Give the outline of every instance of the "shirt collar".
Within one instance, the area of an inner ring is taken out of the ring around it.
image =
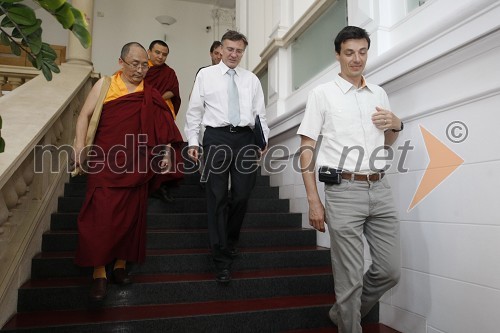
[[[337,75],[335,81],[336,83],[344,94],[348,92],[351,89],[358,89],[357,87],[356,87],[350,82],[341,77],[340,75],[341,74]],[[363,89],[366,88],[372,92],[373,92],[373,89],[371,88],[371,84],[367,83],[363,75],[362,77],[362,81],[361,86],[359,89]]]
[[[219,68],[221,72],[222,75],[225,75],[230,68],[221,60],[218,65],[214,65],[217,66],[219,66]],[[234,68],[235,71],[238,76],[240,75],[240,69],[238,65],[236,68]]]

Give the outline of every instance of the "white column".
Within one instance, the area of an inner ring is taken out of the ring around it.
[[[236,30],[242,33],[248,37],[248,19],[247,14],[249,7],[248,0],[236,0],[235,12],[236,22]],[[248,69],[248,54],[246,51],[240,63],[240,67],[241,66]]]
[[[273,11],[272,20],[272,29],[270,37],[273,38],[279,38],[283,37],[293,23],[293,9],[294,5],[292,1],[286,0],[273,0],[273,4],[272,13]]]
[[[67,54],[67,63],[78,64],[92,65],[91,57],[92,49],[91,45],[87,50],[81,45],[78,39],[74,36],[72,32],[69,32],[69,36]],[[88,24],[88,29],[92,37],[93,19],[93,14],[94,0],[72,0],[72,6],[80,10],[84,15],[87,20]]]

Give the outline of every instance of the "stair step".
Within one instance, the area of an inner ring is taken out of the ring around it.
[[[205,198],[176,198],[174,202],[166,204],[161,199],[150,198],[148,201],[148,213],[174,213],[191,212],[195,213],[206,212],[207,206]],[[248,203],[248,212],[279,212],[284,213],[289,211],[289,201],[284,199],[261,199],[251,198]],[[58,201],[58,212],[78,212],[82,206],[84,198],[82,197],[60,197]]]
[[[212,273],[194,274],[171,274],[139,275],[134,276],[135,283],[124,287],[110,284],[108,288],[108,294],[102,306],[108,307],[130,305],[160,304],[166,300],[171,304],[178,303],[244,299],[313,294],[331,294],[333,300],[333,280],[330,266],[326,267],[260,270],[256,271],[233,271],[233,278],[229,285],[221,286],[216,283]],[[86,278],[30,280],[19,289],[18,306],[18,312],[35,311],[50,309],[55,310],[82,309],[90,307],[88,296],[90,279]]]
[[[274,228],[263,231],[259,229],[242,229],[240,237],[239,246],[244,248],[249,247],[312,246],[316,244],[316,231],[312,229],[284,228]],[[187,249],[198,248],[205,245],[208,246],[208,231],[203,229],[183,230],[164,230],[147,230],[147,249],[178,249],[183,248]],[[78,239],[78,235],[76,231],[51,231],[44,233],[42,239],[42,251],[54,252],[61,251],[72,251],[76,250]]]
[[[363,333],[402,333],[395,330],[385,325],[377,323],[362,323],[362,327]],[[282,333],[338,333],[337,328],[327,327],[321,328],[314,328],[294,330],[287,331]]]
[[[149,213],[147,217],[148,229],[199,229],[207,227],[207,217],[206,213],[172,213],[167,215],[159,213]],[[257,213],[255,212],[246,214],[243,224],[244,227],[251,228],[268,228],[273,227],[294,228],[292,227],[300,228],[302,223],[302,214],[298,213]],[[53,213],[51,220],[51,230],[77,230],[77,222],[78,212],[63,212],[61,213]]]
[[[329,249],[316,246],[316,231],[302,228],[302,214],[289,214],[289,201],[279,199],[279,189],[269,187],[269,177],[258,175],[239,243],[240,254],[233,264],[231,284],[224,286],[216,284],[212,270],[213,264],[208,248],[206,205],[203,191],[199,184],[199,173],[185,176],[177,188],[171,189],[176,202],[167,204],[158,199],[150,198],[148,205],[147,255],[145,264],[128,266],[135,283],[127,286],[109,285],[108,294],[103,304],[91,304],[88,299],[92,268],[82,268],[74,265],[74,252],[78,241],[76,220],[85,195],[86,177],[74,177],[65,186],[65,197],[59,198],[59,212],[52,214],[51,230],[43,235],[42,252],[32,259],[32,278],[18,290],[18,314],[3,328],[1,332],[117,332],[287,332],[324,329],[336,332],[328,317],[328,311],[334,301],[332,275]],[[364,320],[368,322],[378,322],[378,304]]]
[[[335,327],[329,321],[327,316],[328,310],[333,302],[333,294],[313,294],[311,295],[272,297],[263,299],[259,298],[254,298],[243,300],[231,300],[176,304],[165,304],[103,308],[98,311],[78,310],[44,311],[25,313],[19,313],[3,327],[6,332],[13,332],[17,329],[31,328],[33,332],[45,333],[60,332],[112,332],[119,326],[121,331],[146,333],[151,332],[273,332],[315,327]]]
[[[180,185],[198,185],[200,182],[200,177],[199,173],[195,173],[191,174],[186,174],[184,175],[184,179],[179,182]],[[256,186],[269,186],[270,184],[270,178],[269,176],[265,176],[260,174],[260,171],[258,171],[256,179]],[[70,179],[70,183],[85,183],[86,181],[86,176],[78,176],[76,177],[71,177]]]
[[[200,198],[205,197],[205,190],[200,187],[199,184],[195,184],[191,185],[184,185],[177,187],[171,187],[171,193],[174,198]],[[268,198],[279,199],[279,187],[255,186],[250,197],[255,198]],[[86,183],[65,183],[64,196],[69,197],[81,197],[85,196],[86,190]]]
[[[261,248],[240,248],[240,255],[233,265],[234,271],[243,270],[254,270],[275,268],[312,267],[326,266],[330,265],[330,254],[329,249],[315,246],[303,247]],[[202,273],[211,272],[213,266],[209,254],[209,250],[205,248],[188,250],[184,249],[176,250],[148,250],[145,264],[130,266],[131,274],[178,273]],[[32,263],[32,279],[88,276],[92,275],[92,268],[82,268],[74,264],[74,252],[57,252],[53,253],[41,253],[34,257]]]

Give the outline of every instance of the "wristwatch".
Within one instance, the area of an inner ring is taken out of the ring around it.
[[[404,129],[404,125],[402,121],[401,122],[401,128],[397,130],[395,129],[390,129],[394,132],[399,132],[403,130]]]

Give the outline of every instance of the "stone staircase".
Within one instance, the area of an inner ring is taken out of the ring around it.
[[[241,253],[233,265],[233,279],[229,285],[221,286],[215,282],[209,254],[204,192],[199,185],[199,177],[190,174],[173,193],[176,202],[166,203],[154,198],[149,198],[147,258],[144,264],[129,267],[135,283],[124,287],[109,285],[108,294],[103,304],[97,307],[87,300],[92,269],[74,266],[73,259],[77,243],[76,219],[85,193],[85,177],[73,178],[65,187],[65,195],[59,199],[58,212],[53,214],[50,231],[43,235],[42,251],[32,259],[32,278],[19,289],[18,312],[3,328],[1,332],[239,332],[329,331],[337,332],[327,315],[329,308],[334,301],[333,282],[328,249],[316,246],[315,230],[301,228],[301,214],[289,213],[289,200],[279,199],[278,188],[269,187],[269,176],[259,176],[249,204],[247,217],[244,222],[239,248]],[[378,322],[378,307],[364,321]]]

